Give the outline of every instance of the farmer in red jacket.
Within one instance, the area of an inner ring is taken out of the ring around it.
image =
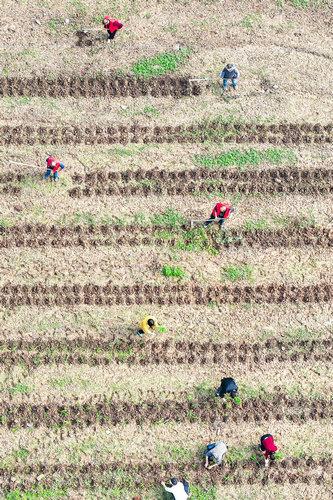
[[[221,228],[223,228],[223,227],[225,220],[229,218],[230,216],[234,211],[235,210],[229,202],[219,202],[214,207],[210,217],[204,224],[204,227],[206,227],[212,223],[213,223],[216,218],[220,219],[219,220],[218,222]]]
[[[58,159],[51,155],[50,154],[46,160],[46,163],[47,169],[44,175],[44,179],[48,179],[51,175],[54,181],[58,181],[59,179],[59,171],[62,171],[65,167],[65,165],[58,160]]]
[[[104,28],[107,30],[108,34],[108,43],[112,42],[111,41],[115,36],[117,31],[121,29],[123,25],[119,20],[115,19],[110,16],[105,16],[103,22]]]
[[[265,459],[265,467],[268,467],[269,465],[270,460],[275,460],[275,453],[278,449],[274,442],[274,437],[270,434],[264,434],[260,439],[260,449]]]

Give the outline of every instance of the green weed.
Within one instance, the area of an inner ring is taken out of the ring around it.
[[[164,213],[155,215],[151,218],[151,222],[153,225],[169,227],[173,227],[174,228],[182,226],[186,223],[186,220],[183,215],[176,211],[172,209],[167,209]]]
[[[254,166],[265,163],[276,165],[287,163],[295,163],[297,160],[297,156],[292,150],[280,148],[271,148],[264,150],[256,150],[251,148],[247,150],[232,150],[216,155],[194,155],[194,161],[200,165],[209,168],[213,168],[220,167],[224,168],[232,166],[235,166],[241,169],[248,166]]]
[[[241,280],[245,280],[253,283],[253,269],[250,265],[246,264],[241,264],[243,265],[238,265],[226,266],[222,269],[221,274],[221,279],[224,281],[228,281],[235,282]]]
[[[59,24],[57,19],[51,19],[48,23],[49,29],[54,32],[56,32],[58,28],[58,24]]]
[[[27,449],[23,448],[20,448],[20,449],[14,452],[14,456],[16,459],[23,460],[27,459],[30,453]]]
[[[202,251],[206,251],[213,255],[218,255],[218,250],[212,246],[212,243],[205,229],[203,228],[196,228],[182,232],[177,243],[177,247],[181,250],[198,252]]]
[[[311,340],[315,338],[317,338],[318,334],[316,331],[309,329],[305,326],[299,326],[301,327],[291,328],[286,332],[286,337],[293,340]]]
[[[115,359],[119,361],[123,362],[127,360],[131,357],[132,357],[134,353],[133,348],[129,347],[131,348],[129,348],[125,350],[117,350],[112,353],[114,358]]]
[[[87,6],[81,1],[83,0],[70,0],[71,5],[73,6],[77,14],[78,14],[81,16],[85,16],[87,13]]]
[[[150,117],[158,117],[160,114],[159,110],[154,106],[145,106],[143,109],[143,114]]]
[[[256,220],[248,220],[244,223],[243,228],[244,226],[244,230],[250,231],[261,230],[265,230],[269,228],[269,224],[268,220],[264,219],[258,219]]]
[[[169,72],[177,70],[180,64],[184,62],[189,56],[189,50],[183,49],[178,52],[170,53],[162,53],[155,56],[151,58],[145,58],[140,60],[132,66],[132,70],[135,75],[142,76],[148,78],[150,77],[163,75]]]
[[[184,278],[186,275],[185,271],[181,268],[177,266],[173,266],[165,265],[162,269],[162,275],[166,277],[179,278]]]
[[[260,14],[252,13],[254,14],[249,14],[244,17],[241,23],[241,26],[244,28],[248,29],[252,29],[257,26],[260,26],[262,21],[262,17]]]
[[[8,389],[8,391],[12,394],[28,394],[33,390],[28,386],[27,385],[20,383],[18,383]]]
[[[167,332],[167,328],[161,325],[158,327],[158,332],[161,333],[165,333]]]
[[[10,219],[4,218],[0,218],[0,228],[8,228],[13,226],[14,225],[13,223]]]

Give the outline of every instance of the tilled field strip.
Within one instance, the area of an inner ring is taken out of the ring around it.
[[[23,224],[6,228],[0,227],[0,248],[25,247],[68,247],[75,246],[90,247],[116,245],[164,245],[173,246],[177,245],[180,236],[184,245],[192,243],[190,235],[182,235],[191,228],[187,225],[179,228],[160,226],[141,227],[137,225],[120,226],[112,225],[91,225],[61,226],[36,224],[36,225]],[[295,247],[308,246],[329,247],[333,246],[333,229],[320,227],[293,227],[274,229],[249,230],[228,228],[224,238],[217,239],[215,234],[209,234],[209,241],[214,248],[245,245],[267,247]]]
[[[218,344],[230,342],[231,344],[252,343],[260,343],[272,338],[282,341],[319,340],[332,336],[332,308],[330,303],[290,303],[266,304],[246,303],[232,304],[224,303],[219,306],[201,305],[192,308],[182,305],[166,305],[150,304],[149,308],[145,305],[134,305],[124,311],[123,305],[103,306],[79,305],[73,308],[55,302],[47,308],[40,309],[36,306],[22,306],[8,312],[1,308],[1,314],[6,314],[6,327],[0,330],[1,345],[6,346],[9,340],[32,342],[37,351],[43,350],[45,341],[53,343],[55,339],[68,342],[71,348],[83,339],[86,344],[94,346],[94,342],[111,345],[118,340],[132,346],[134,333],[137,327],[138,319],[148,313],[156,316],[161,324],[169,330],[162,335],[160,332],[135,340],[141,344],[171,340],[170,349],[174,348],[174,341],[203,343],[206,339]],[[204,316],[208,321],[201,321]],[[41,342],[42,348],[36,347]]]
[[[125,172],[121,174],[117,172],[91,172],[84,177],[80,176],[74,176],[74,180],[80,184],[84,182],[83,187],[77,186],[70,190],[69,194],[74,197],[99,195],[143,195],[147,196],[151,194],[182,195],[193,193],[213,193],[220,190],[230,193],[242,193],[247,194],[255,192],[270,193],[282,192],[289,193],[296,192],[306,194],[315,193],[322,194],[333,192],[333,170],[327,169],[309,169],[299,170],[294,168],[282,169],[278,169],[243,172],[236,170],[228,170],[222,173],[221,170],[211,170],[203,169],[174,172],[169,172],[165,170]],[[145,185],[140,185],[143,181]]]
[[[249,273],[235,280],[239,286],[250,284],[267,285],[272,283],[288,285],[315,285],[325,276],[328,280],[333,274],[333,250],[329,248],[322,248],[319,254],[314,247],[288,248],[284,249],[264,248],[256,256],[249,247],[231,248],[226,253],[210,255],[204,252],[187,252],[179,249],[177,264],[185,273],[182,280],[163,276],[164,265],[173,265],[170,255],[170,248],[163,246],[158,249],[153,247],[125,246],[118,247],[108,246],[103,248],[63,247],[56,250],[57,266],[52,248],[35,248],[33,253],[28,247],[2,249],[2,265],[4,269],[0,277],[0,286],[5,286],[15,280],[15,285],[27,285],[40,284],[41,275],[48,286],[66,284],[73,278],[75,283],[81,286],[92,283],[90,278],[93,274],[95,285],[104,287],[108,285],[133,285],[140,282],[162,286],[175,283],[196,284],[201,287],[208,283],[212,286],[233,283],[228,274],[229,268],[246,265]]]
[[[109,487],[120,484],[119,476],[122,472],[126,479],[126,473],[134,477],[137,486],[148,486],[158,484],[162,478],[181,474],[197,485],[217,484],[262,484],[275,483],[279,484],[314,483],[319,485],[332,484],[333,463],[330,459],[315,460],[311,458],[305,459],[294,458],[273,464],[269,470],[264,470],[262,464],[249,461],[238,462],[232,465],[226,465],[221,469],[207,472],[201,464],[170,462],[166,464],[161,464],[157,462],[149,462],[121,464],[117,461],[112,461],[99,465],[88,463],[84,465],[73,465],[55,464],[51,466],[40,463],[11,470],[4,469],[0,470],[0,486],[4,491],[19,488],[24,490],[39,486],[53,486],[55,481],[59,485],[65,486],[69,488],[79,488],[91,486],[100,486]]]
[[[155,399],[157,403],[165,400],[188,401],[195,401],[203,397],[215,399],[215,390],[219,385],[221,377],[230,373],[230,363],[225,363],[222,357],[219,371],[208,358],[205,364],[193,366],[174,363],[169,365],[163,365],[162,371],[159,365],[150,364],[142,366],[111,363],[106,370],[104,366],[74,365],[40,365],[33,370],[26,370],[25,365],[12,366],[9,374],[5,367],[0,368],[0,377],[2,392],[2,402],[13,403],[46,404],[55,403],[59,405],[65,402],[79,403],[94,399],[100,403],[99,397],[104,396],[115,403],[119,400],[127,400],[132,403]],[[290,364],[288,356],[283,361],[277,355],[269,367],[270,378],[264,377],[267,373],[267,365],[265,361],[248,364],[245,373],[243,363],[232,362],[232,374],[238,382],[242,401],[259,397],[264,400],[276,395],[278,391],[292,397],[305,397],[310,400],[331,397],[333,386],[331,375],[331,364],[327,362],[313,361],[309,367],[301,359]],[[14,391],[23,385],[25,392]]]
[[[278,421],[268,417],[264,426],[262,422],[240,422],[224,424],[217,413],[213,422],[200,421],[191,423],[187,421],[181,423],[170,420],[164,422],[163,427],[158,424],[154,425],[144,422],[139,426],[131,420],[131,415],[126,416],[130,423],[111,426],[101,425],[97,422],[93,425],[80,428],[76,426],[62,427],[57,426],[19,427],[10,430],[5,426],[0,426],[0,435],[2,445],[0,455],[2,460],[20,447],[26,448],[29,452],[26,463],[45,462],[51,464],[60,460],[63,464],[94,461],[99,464],[117,459],[139,463],[148,455],[152,461],[170,462],[174,456],[184,457],[184,453],[173,452],[175,447],[186,452],[185,455],[192,458],[194,462],[201,459],[201,451],[206,443],[215,441],[218,435],[228,444],[231,458],[234,450],[241,450],[243,456],[251,457],[254,448],[263,432],[273,431],[283,455],[287,457],[299,454],[317,459],[333,455],[330,451],[318,446],[318,441],[330,443],[332,439],[331,419],[321,419],[320,426],[317,420],[302,422],[295,426],[294,422],[287,420]]]
[[[64,306],[83,304],[92,305],[105,305],[122,304],[126,305],[155,304],[163,305],[168,304],[208,304],[212,302],[217,303],[259,303],[304,302],[308,303],[329,302],[333,299],[333,285],[331,280],[313,285],[301,286],[272,283],[268,285],[246,286],[229,286],[219,285],[204,287],[195,284],[173,285],[163,285],[137,284],[132,286],[108,284],[104,286],[93,284],[82,285],[78,284],[50,285],[41,284],[29,285],[7,284],[0,288],[0,305],[8,307],[23,305],[51,306],[54,302],[54,297],[60,297]]]
[[[59,77],[53,80],[48,80],[42,77],[28,78],[8,77],[10,78],[0,78],[0,97],[17,97],[21,96],[32,97],[73,97],[77,98],[84,97],[131,97],[133,98],[143,96],[162,97],[166,97],[170,96],[178,98],[185,96],[197,96],[202,93],[203,87],[191,79],[196,78],[191,76],[177,77],[169,76],[146,79],[129,76],[108,78],[104,78],[71,76],[72,77]]]
[[[88,144],[92,145],[97,144],[160,143],[176,142],[183,143],[193,143],[209,141],[220,142],[252,143],[291,144],[311,143],[320,144],[333,142],[333,124],[322,125],[305,123],[301,124],[291,124],[285,123],[269,125],[259,124],[223,124],[213,121],[208,124],[203,124],[188,126],[158,126],[152,127],[136,125],[128,126],[90,126],[82,127],[76,126],[56,127],[4,126],[0,127],[0,145],[19,144],[44,144],[57,145]]]
[[[112,340],[105,342],[98,340],[79,338],[73,341],[65,340],[8,341],[1,343],[0,364],[7,366],[22,363],[27,366],[34,367],[44,364],[59,364],[63,363],[94,366],[101,365],[110,365],[114,363],[131,365],[135,364],[146,365],[163,363],[168,365],[172,364],[189,365],[196,363],[203,365],[210,363],[216,364],[225,363],[273,363],[277,361],[282,362],[297,362],[301,360],[308,361],[330,361],[332,357],[333,340],[330,338],[319,340],[283,341],[278,339],[270,339],[263,343],[231,342],[224,343],[184,341],[147,342],[143,345],[136,339],[124,340],[116,336]]]

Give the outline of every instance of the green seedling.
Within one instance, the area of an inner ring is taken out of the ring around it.
[[[161,325],[158,327],[158,332],[161,333],[165,333],[167,332],[167,328]]]
[[[177,266],[173,266],[165,265],[162,269],[162,275],[166,277],[179,278],[181,279],[185,277],[186,275],[185,271],[181,268]]]
[[[235,282],[240,280],[244,280],[249,282],[253,282],[253,268],[247,264],[242,265],[226,266],[222,269],[221,274],[221,279],[224,281],[228,281]]]

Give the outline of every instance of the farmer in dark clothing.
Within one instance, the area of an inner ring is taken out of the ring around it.
[[[233,399],[237,395],[238,387],[234,379],[229,377],[227,378],[222,378],[220,387],[216,390],[216,396],[218,396],[222,398],[227,394],[229,394]]]
[[[238,81],[240,74],[238,70],[234,64],[227,64],[220,74],[223,84],[223,90],[228,90],[229,82],[230,81],[231,81],[233,89],[237,90],[238,85]]]
[[[264,434],[260,439],[260,449],[262,452],[264,456],[265,460],[265,467],[268,467],[269,465],[270,460],[275,460],[275,453],[278,449],[276,445],[275,446],[274,437],[270,434]]]

